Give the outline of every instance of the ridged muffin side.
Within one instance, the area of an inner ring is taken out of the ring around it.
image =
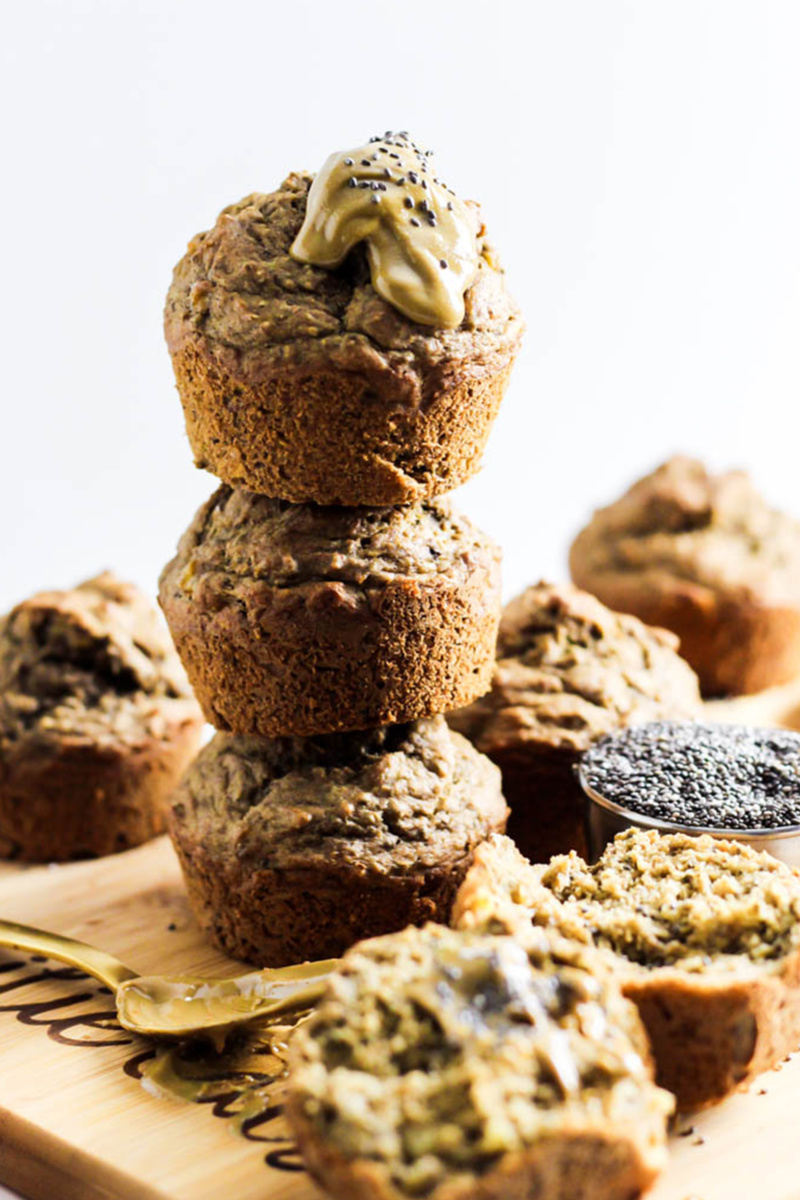
[[[505,826],[506,810],[497,769],[438,717],[404,725],[326,737],[266,739],[219,734],[205,747],[186,774],[174,798],[171,831],[197,921],[225,953],[265,966],[337,956],[359,939],[433,919],[445,922],[476,845]]]
[[[358,245],[339,269],[331,270],[297,262],[289,252],[304,220],[311,175],[291,174],[274,193],[251,195],[224,210],[212,230],[198,235],[175,270],[166,305],[165,331],[196,462],[233,486],[297,502],[378,506],[419,501],[450,491],[476,472],[524,330],[518,308],[508,295],[496,255],[480,230],[478,276],[465,295],[465,318],[456,330],[436,330],[407,319],[373,290],[365,250]]]
[[[160,598],[178,650],[208,720],[219,729],[266,736],[319,734],[403,722],[456,708],[480,695],[489,685],[499,611],[499,550],[483,533],[442,501],[388,509],[329,508],[289,504],[222,486],[200,510],[161,577]]]

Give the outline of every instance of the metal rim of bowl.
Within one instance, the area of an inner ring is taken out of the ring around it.
[[[720,838],[755,840],[764,840],[787,839],[800,836],[800,824],[788,826],[777,826],[772,828],[736,829],[687,825],[650,816],[619,805],[605,798],[592,787],[587,780],[582,762],[577,769],[578,778],[582,789],[590,801],[615,814],[630,819],[632,825],[643,824],[657,831],[685,833],[692,835],[708,834]]]

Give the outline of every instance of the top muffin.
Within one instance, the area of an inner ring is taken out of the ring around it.
[[[800,671],[800,522],[769,507],[745,472],[733,470],[715,477],[697,460],[678,455],[633,485],[617,502],[599,510],[571,547],[570,562],[573,579],[611,606],[673,630],[681,639],[682,652],[698,673],[705,693],[712,695],[753,691],[790,680]]]
[[[438,327],[409,318],[380,294],[373,253],[377,233],[425,259],[423,242],[430,225],[420,207],[436,185],[426,156],[409,141],[390,135],[336,158],[358,174],[355,190],[381,168],[376,213],[388,187],[412,201],[402,228],[388,217],[357,240],[338,266],[315,266],[291,254],[306,219],[313,176],[292,173],[274,193],[251,195],[224,210],[213,229],[194,238],[175,272],[166,305],[165,330],[196,460],[230,484],[296,502],[382,505],[423,499],[451,489],[475,472],[522,333],[522,323],[474,205],[461,205],[472,218],[469,234],[474,246],[474,277],[463,293],[463,317],[455,327]],[[401,175],[394,160],[420,154],[420,170]],[[409,193],[408,174],[416,176],[420,200]],[[444,320],[452,319],[452,309],[443,308]],[[355,194],[345,186],[336,195]]]

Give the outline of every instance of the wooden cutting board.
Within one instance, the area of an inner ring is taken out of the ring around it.
[[[212,1099],[197,1105],[147,1092],[139,1076],[153,1048],[116,1027],[112,999],[98,984],[68,969],[0,950],[0,1181],[37,1200],[310,1200],[321,1195],[304,1171],[279,1110],[241,1136],[234,1132],[229,1089],[221,1079]],[[184,895],[177,862],[166,838],[104,860],[60,866],[24,868],[0,864],[0,916],[93,942],[143,973],[233,974],[242,968],[208,947],[195,929]],[[797,1130],[800,1107],[800,1054],[758,1081],[748,1092],[697,1118],[678,1121],[670,1167],[649,1197],[657,1200],[800,1200],[800,1161]],[[790,695],[769,697],[768,724],[800,707],[797,688]]]
[[[114,1026],[112,1000],[101,987],[72,971],[0,950],[0,1180],[37,1200],[311,1200],[320,1194],[304,1173],[279,1113],[245,1137],[233,1134],[223,1080],[215,1103],[191,1104],[147,1093],[138,1077],[141,1061],[151,1047]],[[144,972],[234,973],[238,966],[206,947],[195,928],[185,901],[176,860],[168,841],[163,840],[102,861],[47,868],[7,869],[0,877],[0,913],[5,918],[42,926],[98,944]],[[797,1113],[800,1106],[800,1057],[761,1078],[750,1090],[705,1115],[679,1122],[670,1168],[650,1196],[660,1200],[800,1200],[800,1169],[797,1164]]]

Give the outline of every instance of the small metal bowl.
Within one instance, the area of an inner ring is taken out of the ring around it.
[[[588,847],[591,861],[596,861],[616,834],[631,827],[663,833],[683,833],[694,836],[708,834],[716,838],[746,843],[755,850],[768,852],[792,868],[800,868],[800,825],[784,826],[771,829],[724,829],[688,826],[646,816],[618,805],[606,799],[591,787],[585,777],[583,765],[579,764],[576,772],[582,789],[586,797],[586,818]]]

